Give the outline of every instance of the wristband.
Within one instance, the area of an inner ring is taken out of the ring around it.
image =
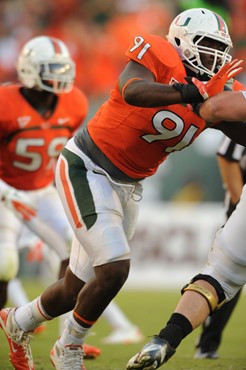
[[[183,103],[196,104],[204,101],[203,97],[200,94],[198,89],[195,85],[191,84],[174,83],[172,86],[178,91],[180,92],[182,100]]]

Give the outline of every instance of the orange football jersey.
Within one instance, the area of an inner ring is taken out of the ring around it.
[[[171,152],[181,150],[191,144],[195,139],[206,127],[205,121],[184,105],[178,104],[154,108],[145,108],[129,105],[122,99],[117,82],[108,101],[102,105],[94,117],[88,122],[88,130],[92,139],[105,155],[124,173],[133,178],[143,178],[153,175],[159,166]],[[154,75],[157,83],[172,84],[176,82],[185,83],[186,72],[182,62],[175,48],[163,38],[152,35],[136,36],[134,41],[126,53],[128,60],[133,60],[149,69]]]
[[[27,101],[20,92],[20,85],[4,85],[0,87],[0,178],[8,184],[18,189],[25,190],[34,190],[42,188],[48,185],[54,181],[54,171],[55,161],[66,142],[80,126],[87,114],[88,108],[87,98],[78,88],[74,87],[71,92],[59,95],[56,107],[53,113],[48,119],[44,119]]]

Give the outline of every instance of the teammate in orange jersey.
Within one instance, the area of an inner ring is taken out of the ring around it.
[[[60,276],[64,276],[69,256],[69,248],[72,238],[72,232],[65,216],[56,190],[54,186],[54,168],[57,158],[65,143],[80,126],[83,122],[88,110],[87,98],[79,89],[73,86],[75,75],[75,66],[64,43],[57,39],[41,36],[31,40],[23,47],[18,60],[17,71],[21,84],[8,84],[0,86],[0,195],[1,199],[0,208],[0,308],[6,303],[8,282],[15,277],[19,266],[19,262],[17,245],[24,223],[28,226],[46,242],[58,255],[61,261]],[[96,348],[90,346],[85,348],[86,357],[98,356],[101,352]],[[16,299],[19,292],[15,292]]]
[[[241,61],[232,61],[228,53],[232,45],[226,24],[220,16],[206,9],[191,9],[181,14],[171,23],[168,40],[152,35],[137,35],[127,52],[128,62],[111,93],[109,100],[101,106],[99,110],[84,129],[68,141],[59,158],[56,173],[56,184],[63,206],[76,237],[73,242],[69,267],[64,278],[52,285],[39,297],[27,305],[16,309],[10,308],[1,311],[0,316],[1,324],[10,344],[10,350],[14,345],[15,351],[11,352],[12,363],[21,354],[24,367],[31,356],[28,331],[32,330],[42,322],[53,318],[72,310],[62,334],[51,350],[51,359],[56,369],[84,368],[83,360],[82,345],[90,329],[126,281],[130,265],[130,251],[128,240],[133,236],[138,214],[138,205],[142,195],[142,179],[154,174],[159,166],[171,152],[180,150],[191,144],[198,135],[211,125],[193,112],[190,105],[198,103],[223,90],[225,84],[241,71]],[[246,136],[236,132],[232,123],[218,123],[212,127],[227,133],[242,145],[246,144]],[[232,81],[234,89],[243,89],[240,84]],[[187,85],[185,78],[194,76]],[[200,80],[209,81],[205,84],[198,83]],[[137,368],[145,368],[140,366],[135,362]],[[242,122],[241,129],[246,129]]]
[[[0,142],[0,193],[1,197],[0,208],[1,215],[0,226],[1,237],[0,246],[0,304],[2,308],[6,301],[6,291],[8,281],[16,276],[18,268],[18,251],[16,247],[18,239],[24,223],[42,237],[52,249],[57,252],[62,262],[63,274],[69,257],[68,250],[69,226],[62,216],[62,208],[54,184],[54,168],[58,155],[67,141],[81,125],[87,113],[88,107],[87,99],[83,93],[73,85],[75,74],[75,66],[64,43],[57,39],[42,36],[30,40],[23,48],[18,58],[17,69],[20,84],[8,84],[0,86]]]

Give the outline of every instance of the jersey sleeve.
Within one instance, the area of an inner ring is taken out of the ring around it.
[[[176,51],[170,43],[166,40],[158,36],[152,35],[143,35],[135,37],[132,42],[125,54],[126,54],[128,61],[132,60],[144,66],[152,72],[158,81],[158,76],[164,72],[163,69],[168,68],[173,68],[177,65],[180,60]]]

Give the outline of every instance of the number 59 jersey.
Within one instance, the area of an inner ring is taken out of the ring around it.
[[[118,87],[117,82],[109,100],[101,107],[97,113],[88,123],[88,132],[95,143],[101,150],[119,169],[132,178],[143,178],[153,175],[159,166],[171,152],[181,150],[191,144],[195,139],[206,127],[206,122],[186,106],[179,104],[154,108],[146,108],[129,105],[123,100]],[[185,83],[186,72],[183,64],[177,52],[171,44],[163,38],[152,35],[136,36],[136,38],[126,53],[128,59],[141,64],[151,71],[155,77],[156,82],[166,84],[177,82]]]
[[[75,86],[70,93],[58,95],[57,105],[53,113],[48,119],[44,119],[27,101],[20,92],[21,85],[15,85],[4,85],[0,87],[0,178],[8,184],[18,189],[25,190],[34,190],[42,188],[51,184],[54,180],[54,167],[56,163],[56,159],[67,141],[81,125],[87,113],[88,107],[87,97],[78,89]]]

